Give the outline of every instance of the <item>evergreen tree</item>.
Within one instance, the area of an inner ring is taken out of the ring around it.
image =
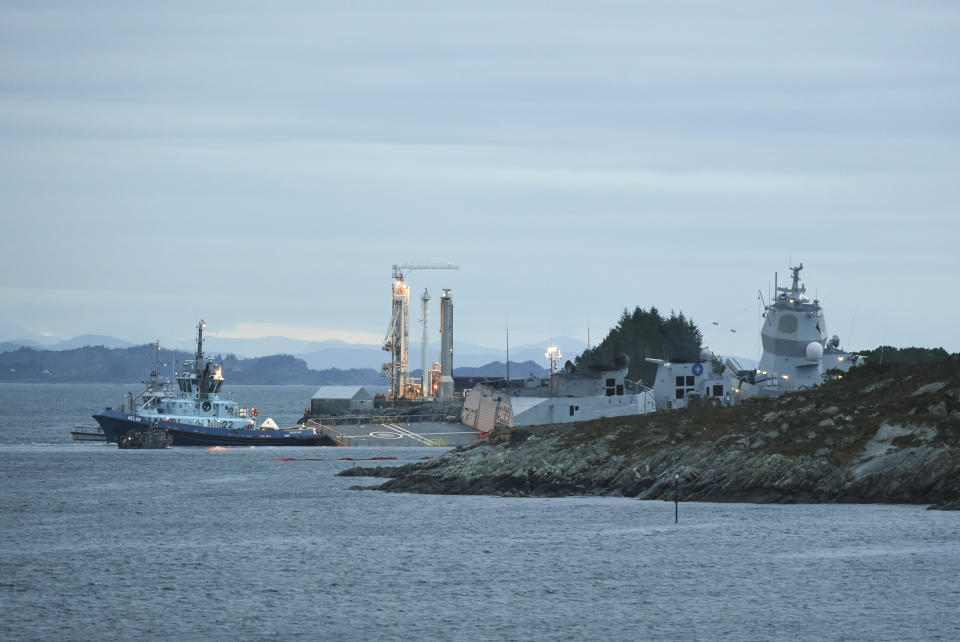
[[[632,313],[625,307],[616,325],[598,345],[585,351],[577,360],[577,366],[599,366],[612,365],[617,354],[622,353],[628,355],[630,362],[627,377],[632,380],[639,380],[650,386],[656,373],[656,366],[645,361],[646,356],[682,362],[697,361],[700,357],[703,336],[696,325],[682,314],[671,313],[669,318],[663,317],[655,307],[645,310],[637,306]]]

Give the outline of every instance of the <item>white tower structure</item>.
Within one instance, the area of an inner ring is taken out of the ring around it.
[[[383,370],[390,379],[390,397],[394,399],[403,398],[406,388],[407,380],[409,352],[408,348],[409,336],[409,286],[404,282],[402,272],[398,271],[395,266],[393,275],[395,280],[392,286],[392,310],[391,321],[383,345],[383,349],[391,353],[390,362],[383,364]]]
[[[429,346],[428,330],[429,322],[429,311],[428,306],[430,298],[427,288],[425,289],[421,298],[422,304],[422,316],[421,320],[423,328],[422,343],[422,369],[421,394],[424,399],[430,397],[431,383],[431,376],[429,368],[430,363],[428,346]]]
[[[441,337],[440,372],[438,392],[438,397],[443,400],[452,399],[454,395],[453,368],[453,304],[449,289],[444,289],[441,298],[441,323],[440,327]]]
[[[458,269],[458,265],[446,264],[408,264],[392,265],[392,308],[390,325],[387,331],[383,345],[384,350],[390,352],[390,361],[382,366],[384,374],[390,379],[390,399],[403,399],[412,396],[408,370],[409,352],[409,287],[405,282],[405,272],[423,269]]]
[[[549,371],[551,376],[557,373],[559,369],[559,365],[563,357],[561,349],[557,345],[552,345],[547,348],[545,355],[549,365]]]

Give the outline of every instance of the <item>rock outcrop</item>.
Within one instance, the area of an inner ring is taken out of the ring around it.
[[[520,496],[617,495],[650,499],[673,499],[678,477],[681,499],[691,501],[803,502],[874,502],[934,504],[939,508],[959,508],[960,487],[960,358],[955,356],[945,362],[915,366],[866,366],[852,370],[844,379],[776,399],[754,400],[733,408],[717,408],[704,404],[687,409],[633,417],[503,431],[476,445],[453,450],[434,460],[400,467],[353,468],[342,475],[389,477],[375,489],[400,492],[516,495]]]

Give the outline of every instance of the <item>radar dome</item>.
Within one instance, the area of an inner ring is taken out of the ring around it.
[[[614,365],[615,369],[620,370],[627,369],[629,362],[629,358],[626,354],[622,353],[618,353],[614,359]]]
[[[824,350],[823,346],[819,342],[813,341],[808,344],[806,348],[806,355],[808,359],[813,360],[818,360],[822,358]]]

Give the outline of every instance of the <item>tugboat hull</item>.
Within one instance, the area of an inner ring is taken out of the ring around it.
[[[141,416],[110,410],[105,410],[99,414],[93,416],[100,426],[108,442],[117,443],[131,431],[155,427],[166,430],[173,438],[173,446],[334,446],[339,445],[327,435],[309,430],[289,429],[265,430],[220,428],[186,424],[146,418]]]
[[[172,436],[164,429],[158,428],[149,428],[141,430],[132,430],[118,442],[118,447],[122,449],[164,449],[170,447],[173,442]]]

